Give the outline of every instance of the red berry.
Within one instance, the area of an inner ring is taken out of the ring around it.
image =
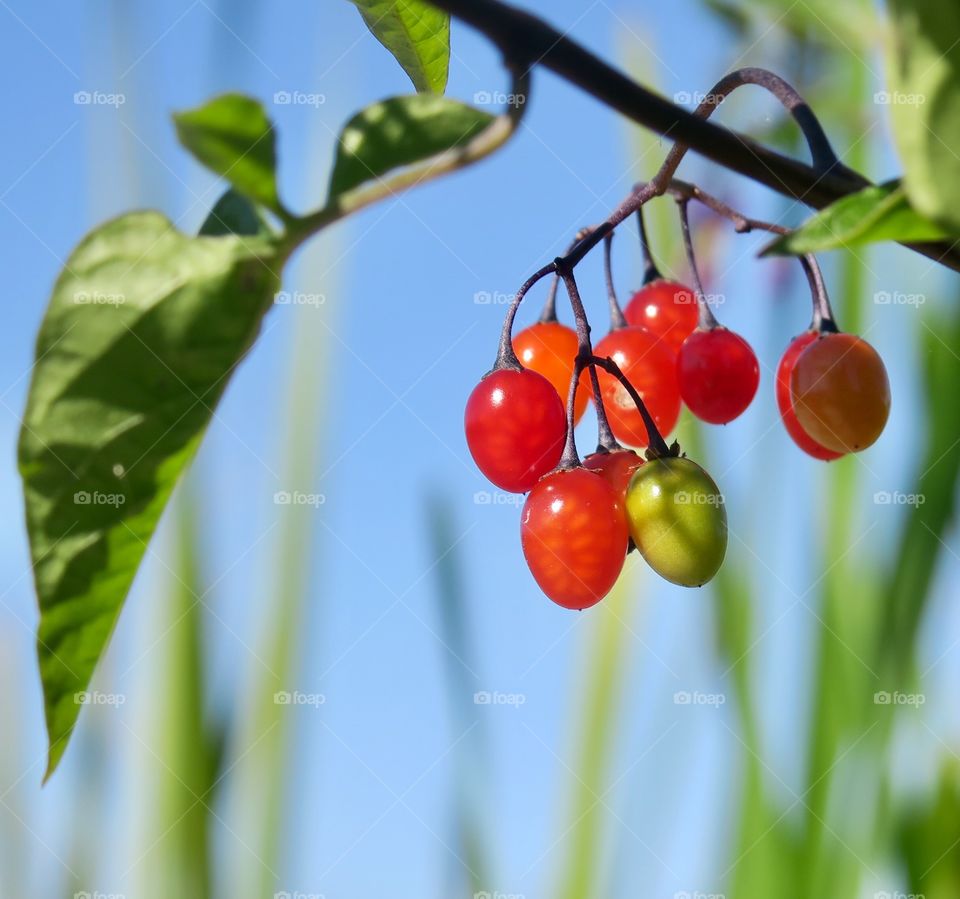
[[[583,467],[600,475],[614,490],[616,494],[622,501],[625,497],[626,491],[634,472],[645,460],[632,450],[626,449],[604,452],[596,452],[587,456],[583,461]]]
[[[523,366],[539,373],[549,380],[565,403],[567,398],[574,369],[575,358],[578,352],[578,340],[575,330],[556,321],[550,322],[539,322],[523,330],[512,338],[514,351]],[[579,421],[587,405],[589,398],[588,391],[578,390],[575,408],[575,421]]]
[[[796,416],[790,391],[790,379],[797,360],[804,349],[818,337],[818,331],[808,330],[792,340],[783,355],[778,366],[776,377],[776,399],[783,423],[789,435],[799,448],[815,458],[826,461],[840,458],[843,454],[826,448],[818,443],[803,429]]]
[[[617,579],[624,563],[629,536],[623,502],[603,478],[581,467],[553,472],[540,481],[531,491],[525,502],[522,515],[521,536],[524,555],[531,572],[543,592],[557,604],[569,609],[582,609],[596,604],[610,591]]]
[[[667,343],[675,353],[683,342],[698,325],[698,312],[695,294],[688,288],[677,282],[658,278],[645,285],[634,294],[624,310],[625,317],[630,325],[641,326],[655,334]]]
[[[665,436],[673,430],[678,420],[681,406],[677,380],[675,353],[652,333],[641,327],[629,326],[613,330],[597,344],[594,351],[597,356],[612,358],[642,398],[661,433]],[[648,435],[641,416],[628,392],[613,375],[598,368],[598,376],[605,408],[611,428],[619,441],[630,446],[643,447],[648,444]],[[580,390],[591,391],[589,371],[582,374]]]
[[[520,493],[529,491],[543,475],[555,468],[561,456],[566,434],[566,418],[564,406],[557,392],[547,379],[533,371],[502,369],[486,375],[470,394],[465,411],[465,432],[470,451],[481,472],[494,484],[504,490]]]
[[[713,424],[726,424],[739,416],[749,405],[756,393],[759,382],[759,366],[756,356],[748,343],[737,334],[721,326],[708,329],[696,329],[684,342],[679,352],[677,367],[681,398],[698,418]]]

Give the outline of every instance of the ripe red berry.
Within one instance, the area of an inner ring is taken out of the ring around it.
[[[486,375],[470,394],[465,411],[465,432],[470,451],[479,469],[494,484],[504,490],[520,493],[529,491],[542,476],[556,467],[562,453],[566,432],[566,418],[564,406],[557,392],[546,378],[530,370],[501,369]]]
[[[620,449],[606,452],[596,452],[587,456],[583,461],[583,467],[598,474],[611,486],[618,497],[623,501],[633,473],[645,460],[632,450],[628,449]]]
[[[646,328],[666,342],[675,353],[684,341],[698,325],[698,312],[695,295],[691,290],[678,282],[657,278],[636,291],[623,312],[629,324]]]
[[[598,357],[611,357],[642,398],[661,433],[666,437],[674,428],[678,420],[681,406],[677,380],[675,353],[652,333],[641,327],[629,326],[613,330],[596,345],[594,352]],[[634,447],[645,447],[648,442],[648,435],[642,418],[628,392],[613,375],[598,368],[598,375],[603,401],[611,428],[618,441]],[[591,392],[589,372],[584,371],[579,389]]]
[[[826,448],[815,441],[803,428],[797,418],[790,392],[790,380],[795,365],[800,355],[818,336],[818,331],[808,330],[792,340],[783,355],[778,366],[776,377],[776,398],[781,417],[786,430],[797,446],[813,457],[827,462],[839,458],[844,454]]]
[[[557,604],[569,609],[582,609],[596,604],[610,591],[617,579],[624,563],[629,536],[623,502],[603,478],[581,467],[551,473],[531,490],[523,508],[521,534],[524,555],[531,572],[543,592]]]
[[[578,337],[573,329],[558,322],[539,322],[523,330],[512,338],[514,351],[523,366],[537,372],[548,379],[565,404],[578,350]],[[586,391],[578,390],[575,408],[575,422],[580,420],[590,397]]]
[[[677,368],[681,398],[698,418],[713,424],[726,424],[739,416],[749,405],[756,393],[759,382],[759,366],[756,356],[748,343],[736,333],[721,326],[707,329],[696,329],[684,342],[678,355]]]
[[[890,404],[889,384],[884,364],[875,349],[865,341],[855,335],[843,333],[827,333],[820,335],[804,349],[796,361],[791,377],[791,397],[800,425],[817,442],[836,452],[858,452],[872,445],[882,433],[889,414]]]

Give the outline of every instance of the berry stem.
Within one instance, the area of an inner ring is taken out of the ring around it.
[[[836,333],[838,330],[819,264],[812,253],[799,257],[810,286],[813,304],[813,312],[810,329],[823,333]]]
[[[576,390],[583,368],[590,365],[590,378],[598,420],[598,445],[612,450],[619,447],[608,421],[595,368],[592,364],[593,352],[590,336],[590,327],[572,269],[563,264],[562,260],[556,259],[555,264],[567,290],[575,320],[578,339],[578,354],[575,361],[567,407],[567,440],[559,467],[573,467],[580,463],[575,444],[574,431]]]
[[[613,279],[611,254],[614,232],[612,231],[604,236],[604,268],[610,313],[610,330],[627,327],[627,322],[617,297]]]
[[[717,328],[719,324],[708,304],[698,270],[688,220],[688,198],[677,198],[677,203],[681,225],[683,241],[693,280],[698,308],[698,329],[708,331]]]
[[[592,366],[602,368],[617,379],[628,393],[635,404],[644,422],[648,437],[648,459],[677,455],[677,450],[670,447],[666,444],[642,398],[613,359],[609,357],[592,356],[590,361]]]
[[[530,288],[543,278],[556,271],[556,263],[551,262],[543,267],[528,278],[518,290],[508,309],[501,332],[496,359],[491,372],[503,369],[522,370],[522,366],[514,351],[512,343],[512,331],[515,318],[521,302]]]
[[[557,321],[556,308],[556,296],[561,278],[558,272],[551,283],[545,303],[539,319],[539,323],[549,323]],[[573,240],[566,249],[565,254],[569,254],[576,245],[591,232],[590,227],[584,227],[577,232]]]
[[[636,211],[636,215],[644,268],[643,283],[644,285],[663,277],[655,263],[650,248],[643,210],[642,204]]]

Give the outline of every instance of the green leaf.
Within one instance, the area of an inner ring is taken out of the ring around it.
[[[414,163],[463,144],[487,127],[495,117],[465,104],[443,97],[417,94],[391,98],[367,107],[350,119],[340,134],[335,162],[331,177],[328,204],[344,193],[368,181],[379,178],[393,169]]]
[[[915,208],[926,217],[952,228],[960,228],[960,100],[960,4],[938,0],[891,0],[888,4],[892,25],[892,39],[887,68],[889,90],[875,98],[889,105],[896,143],[905,168],[905,186]]]
[[[922,242],[942,239],[948,235],[943,229],[926,219],[912,208],[904,190],[898,181],[878,186],[872,186],[842,198],[819,211],[799,228],[779,238],[764,248],[762,255],[802,254],[837,248],[847,248],[880,241]]]
[[[351,0],[357,7],[368,29],[394,57],[410,78],[417,91],[442,94],[446,87],[449,65],[449,15],[419,0]]]
[[[50,746],[47,776],[55,770],[82,705],[78,694],[86,690],[173,486],[193,455],[233,370],[253,341],[278,285],[279,259],[272,243],[257,237],[186,237],[157,212],[136,212],[111,221],[88,235],[72,254],[58,280],[39,333],[36,360],[19,442],[19,463],[24,485],[27,523],[39,606],[38,652]]]
[[[175,114],[174,120],[180,141],[203,164],[229,181],[240,193],[278,213],[283,211],[277,192],[275,138],[273,126],[260,103],[241,94],[226,94],[212,100],[197,109]]]

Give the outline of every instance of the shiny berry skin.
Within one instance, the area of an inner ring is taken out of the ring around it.
[[[696,329],[684,342],[677,357],[677,372],[682,400],[699,419],[713,424],[726,424],[744,412],[756,394],[759,382],[759,365],[754,351],[741,336],[723,327],[716,327],[708,329]]]
[[[670,582],[683,586],[701,586],[714,576],[723,562],[727,544],[727,521],[723,498],[711,477],[693,461],[680,457],[666,457],[648,461],[633,474],[626,499],[630,533],[639,551],[652,569]]]
[[[636,291],[623,312],[629,324],[646,328],[666,342],[675,353],[686,339],[698,325],[698,312],[695,294],[688,288],[678,282],[657,278]]]
[[[797,360],[804,349],[818,337],[818,331],[808,330],[793,339],[782,356],[776,374],[776,399],[783,423],[789,435],[799,448],[815,458],[823,461],[829,461],[839,458],[844,454],[830,450],[816,442],[801,426],[794,410],[790,390],[790,379]]]
[[[624,499],[629,482],[634,472],[645,460],[632,450],[626,449],[620,449],[615,451],[601,452],[596,452],[587,456],[583,461],[583,467],[600,475],[612,487],[619,498]]]
[[[666,436],[675,428],[681,408],[679,388],[677,382],[675,354],[666,344],[644,328],[629,326],[611,331],[594,348],[595,355],[613,359],[644,401],[662,435]],[[628,392],[613,375],[598,369],[598,376],[605,408],[611,429],[619,442],[634,447],[645,447],[648,442],[648,435],[641,416]],[[590,391],[589,372],[584,371],[579,389]]]
[[[566,434],[566,418],[564,406],[557,392],[546,378],[530,370],[500,369],[485,376],[470,394],[465,411],[465,429],[468,446],[479,469],[495,485],[506,491],[521,493],[530,490],[543,475],[555,468],[561,456]]]
[[[624,564],[629,535],[622,502],[602,477],[581,467],[551,473],[534,487],[527,498],[522,513],[521,538],[524,555],[531,572],[544,594],[557,604],[570,609],[583,609],[598,603],[613,587]]]
[[[512,339],[514,351],[523,366],[539,373],[549,380],[565,404],[566,403],[578,348],[578,337],[573,329],[558,322],[539,322],[519,332]],[[575,421],[579,421],[588,403],[590,393],[578,388],[575,409]]]
[[[871,345],[855,335],[842,333],[823,333],[800,353],[790,378],[791,398],[800,425],[817,443],[836,452],[858,452],[872,445],[881,434],[888,418],[891,400],[886,369],[879,355]]]

